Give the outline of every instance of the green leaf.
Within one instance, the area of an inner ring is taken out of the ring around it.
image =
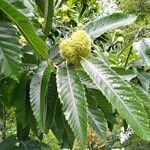
[[[7,14],[10,19],[15,23],[22,33],[28,42],[29,42],[33,49],[35,53],[39,58],[41,57],[45,59],[48,57],[47,53],[48,49],[45,43],[36,35],[35,30],[33,26],[30,22],[28,18],[21,13],[16,9],[4,0],[1,0],[0,10],[1,8],[3,12]]]
[[[133,45],[135,49],[137,52],[137,53],[141,58],[147,67],[150,67],[150,52],[149,54],[150,49],[150,45],[149,42],[150,44],[150,39],[146,38],[148,39],[144,39],[138,42],[134,42]]]
[[[30,86],[30,97],[31,105],[33,112],[34,115],[38,124],[41,129],[45,129],[46,125],[45,126],[46,118],[46,110],[45,108],[47,107],[46,100],[46,96],[48,85],[48,84],[50,77],[51,73],[51,69],[50,65],[46,62],[42,62],[38,70],[34,76],[32,78]]]
[[[35,16],[33,12],[32,11],[33,7],[32,9],[32,6],[28,0],[25,1],[27,2],[20,0],[7,0],[7,2],[19,11],[27,17],[30,18],[35,18]]]
[[[0,89],[1,96],[0,99],[1,97],[0,101],[1,99],[0,103],[2,103],[5,107],[9,109],[14,106],[15,102],[13,98],[13,94],[14,90],[16,87],[16,85],[17,81],[12,79],[13,78],[3,78],[0,82],[0,86],[1,84]]]
[[[48,36],[52,26],[52,20],[53,22],[52,18],[53,20],[54,10],[54,5],[53,7],[54,3],[53,0],[45,0],[44,3],[44,32],[46,36]]]
[[[87,73],[80,69],[81,70],[77,70],[78,74],[83,85],[84,85],[88,88],[95,89],[97,89],[97,87],[92,80],[87,74]]]
[[[19,74],[20,65],[21,61],[21,47],[19,43],[19,37],[17,36],[15,28],[8,22],[4,21],[1,21],[0,24],[0,74],[4,74],[6,76],[12,77],[16,80]]]
[[[17,137],[19,141],[25,141],[29,139],[29,132],[30,130],[29,125],[28,125],[24,127],[23,126],[25,125],[23,125],[18,122],[18,118],[16,119],[17,121],[16,120],[17,132]]]
[[[93,90],[94,89],[90,90],[90,94],[93,95],[95,100],[97,104],[98,109],[99,109],[103,112],[108,123],[109,128],[112,130],[113,126],[115,122],[115,119],[113,115],[113,110],[111,104],[107,99],[102,93],[101,91],[95,89]]]
[[[100,17],[92,21],[91,21],[85,25],[85,29],[90,36],[94,39],[98,37],[104,33],[112,29],[115,29],[122,26],[128,25],[132,23],[136,20],[137,17],[133,15],[128,15],[119,13],[115,13],[113,14],[112,14],[108,16],[101,18]]]
[[[88,105],[88,108],[93,109],[97,109],[98,107],[97,108],[97,103],[95,98],[95,94],[94,96],[92,92],[94,90],[92,89],[85,88],[87,101]]]
[[[54,115],[53,121],[52,128],[51,128],[53,132],[57,138],[60,143],[61,147],[61,149],[71,149],[73,148],[74,140],[74,135],[69,125],[65,119],[65,117],[62,112],[60,102],[58,99],[56,106],[56,113]]]
[[[84,84],[88,89],[88,94],[87,98],[88,102],[88,108],[89,106],[89,105],[94,107],[94,108],[97,107],[104,113],[106,120],[107,118],[108,126],[112,131],[113,127],[113,124],[114,126],[115,120],[113,114],[112,107],[111,105],[106,98],[101,92],[96,89],[98,89],[97,87],[92,80],[87,73],[80,69],[76,71],[78,71],[78,74],[83,85]],[[89,101],[89,99],[92,99],[92,101]],[[95,103],[95,104],[92,103],[96,102]]]
[[[1,103],[1,96],[0,99],[0,119],[2,119],[3,115],[3,105]],[[1,94],[1,90],[0,92]],[[1,128],[1,124],[0,126]]]
[[[107,64],[102,61],[97,59],[97,58],[92,57],[86,60],[84,58],[81,62],[82,65],[85,70],[86,71],[97,86],[120,114],[125,118],[128,124],[130,124],[136,134],[140,136],[142,139],[147,140],[149,141],[150,139],[149,120],[146,114],[146,112],[143,105],[142,104],[142,100],[138,97],[137,97],[135,92],[131,87],[131,86],[121,79]]]
[[[11,98],[14,102],[13,106],[15,109],[16,118],[17,124],[17,135],[18,139],[22,141],[23,140],[27,140],[28,138],[29,130],[29,126],[30,126],[32,130],[34,125],[34,132],[35,135],[35,130],[37,130],[35,124],[36,124],[35,121],[33,114],[31,110],[29,95],[28,78],[27,72],[21,72],[19,78],[18,82],[15,83],[15,87],[12,92],[12,96]]]
[[[136,75],[137,73],[137,78],[138,78],[142,86],[146,91],[150,93],[150,74],[146,72],[138,72],[137,70]]]
[[[40,10],[42,16],[44,16],[44,0],[35,0],[35,1],[37,5]]]
[[[86,10],[86,9],[88,6],[88,1],[86,0],[81,0],[81,10],[79,16],[79,20],[81,18]]]
[[[47,145],[43,143],[38,142],[40,141],[27,140],[23,142],[22,142],[19,147],[20,150],[49,150],[49,149],[48,145]]]
[[[88,118],[90,126],[98,133],[101,138],[105,139],[107,134],[106,133],[106,120],[104,119],[104,115],[102,111],[99,109],[98,109],[96,101],[94,95],[92,95],[91,89],[86,89],[86,94],[88,105]]]
[[[24,139],[27,134],[28,129],[30,126],[30,128],[34,134],[35,135],[38,137],[38,135],[37,124],[31,108],[30,101],[30,97],[29,93],[30,89],[30,82],[29,77],[27,72],[21,72],[19,77],[19,81],[15,83],[15,88],[13,88],[12,95],[11,99],[14,101],[13,106],[15,109],[17,125],[17,129],[17,135],[22,137]],[[18,132],[22,132],[20,133],[18,133]],[[24,131],[25,129],[26,131]],[[23,133],[25,132],[25,134]]]
[[[135,72],[130,69],[127,70],[127,69],[120,67],[112,67],[113,70],[124,80],[128,81],[129,82],[130,81],[137,76],[136,73],[133,73]]]
[[[93,108],[97,107],[97,108],[103,112],[104,116],[107,121],[109,129],[112,131],[115,121],[115,119],[113,115],[113,112],[111,104],[107,99],[101,92],[102,91],[100,91],[96,89],[88,89],[88,96],[87,98],[88,102],[88,106],[89,108],[89,104],[91,109],[91,104]],[[92,103],[94,102],[95,104]],[[96,106],[95,105],[96,103]]]
[[[132,87],[132,89],[136,92],[137,96],[141,99],[145,107],[145,109],[147,113],[148,118],[150,119],[150,94],[142,88],[131,83],[130,83]],[[149,120],[149,124],[150,126],[150,122]]]
[[[141,99],[145,107],[148,107],[146,108],[150,109],[150,94],[140,87],[135,85],[131,83],[130,83],[132,87],[132,89],[136,92],[137,96]]]
[[[57,87],[59,95],[60,100],[63,105],[62,106],[62,107],[65,117],[74,133],[75,136],[80,143],[81,148],[84,149],[85,147],[87,135],[87,107],[85,93],[84,89],[78,77],[74,67],[65,63],[64,66],[58,66],[57,71],[57,77],[56,75],[57,83]]]
[[[145,38],[143,39],[146,45],[150,46],[150,38]]]
[[[7,0],[7,2],[17,10],[28,18],[35,28],[37,34],[42,37],[43,35],[43,33],[41,29],[40,25],[38,21],[38,18],[35,14],[35,10],[32,5],[30,1],[29,3],[29,0],[24,1],[20,0]],[[33,1],[32,3],[34,3]]]
[[[98,110],[94,109],[88,109],[88,113],[89,123],[92,128],[98,133],[101,138],[105,139],[107,134],[106,133],[106,124],[103,113],[99,110],[97,109]]]
[[[30,48],[28,45],[24,45],[26,46],[23,46],[22,51],[23,55],[22,62],[22,66],[25,67],[29,66],[34,68],[35,67],[36,68],[39,63],[39,59],[38,61],[36,57],[32,52],[31,46]]]
[[[29,113],[28,109],[27,104],[26,98],[27,100],[26,94],[27,90],[26,92],[27,77],[27,73],[26,72],[22,72],[19,77],[19,82],[15,84],[15,87],[12,92],[12,99],[16,101],[15,102],[13,106],[15,107],[16,116],[17,122],[23,126],[23,129],[26,125],[27,127],[28,121],[28,111]]]
[[[140,87],[133,84],[131,84],[132,88],[137,94],[138,97],[142,100],[145,107],[145,109],[147,113],[149,120],[150,118],[150,94],[146,91]]]
[[[59,43],[57,43],[55,44],[49,48],[49,58],[52,59],[57,58],[55,57],[59,56]]]
[[[55,76],[53,73],[50,78],[49,85],[48,83],[47,96],[47,107],[45,108],[47,112],[46,113],[46,124],[47,128],[51,128],[52,123],[55,115],[56,112],[57,114],[56,110],[58,98],[57,89]]]
[[[3,150],[17,149],[16,142],[17,144],[17,139],[15,135],[13,135],[8,137],[0,143],[0,148]]]

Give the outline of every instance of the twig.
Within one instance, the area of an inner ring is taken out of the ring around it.
[[[126,60],[124,67],[126,68],[127,65],[129,60],[130,55],[132,50],[132,46],[131,46]]]

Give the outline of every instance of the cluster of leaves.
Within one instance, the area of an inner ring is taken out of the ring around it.
[[[121,0],[118,0],[120,9],[123,11],[127,12],[125,13],[130,13],[134,14],[139,15],[138,20],[138,21],[142,21],[144,20],[146,24],[149,24],[150,23],[149,21],[149,17],[148,13],[149,15],[150,5],[150,1],[148,0],[129,0],[125,1]]]
[[[104,44],[102,47],[102,42],[105,38],[105,33],[110,30],[130,24],[136,20],[136,16],[117,13],[102,18],[98,17],[91,21],[81,19],[81,24],[86,22],[83,28],[89,35],[93,41],[91,56],[87,59],[81,58],[81,68],[76,68],[73,64],[69,64],[61,59],[59,52],[58,43],[61,37],[66,36],[70,31],[74,31],[80,22],[80,19],[86,11],[84,1],[73,4],[72,0],[69,0],[68,8],[74,8],[78,9],[78,6],[84,6],[81,10],[79,9],[78,21],[73,25],[70,23],[63,27],[59,27],[60,23],[59,19],[53,21],[53,16],[57,8],[63,4],[63,1],[48,1],[38,0],[32,1],[32,5],[28,0],[26,6],[21,0],[1,0],[0,11],[1,11],[0,32],[1,30],[0,39],[0,106],[9,109],[13,107],[15,110],[17,134],[8,138],[1,143],[0,147],[4,149],[8,149],[13,147],[17,149],[39,149],[42,147],[47,148],[46,144],[31,140],[31,133],[41,141],[43,134],[47,134],[50,129],[57,138],[60,144],[61,148],[68,148],[72,149],[75,138],[80,144],[80,149],[85,149],[87,138],[87,128],[88,124],[103,138],[105,138],[107,126],[112,130],[114,122],[114,115],[117,111],[133,129],[135,133],[143,139],[149,141],[150,139],[149,117],[150,109],[149,82],[147,82],[149,75],[148,73],[139,72],[134,63],[131,66],[135,72],[126,73],[125,69],[118,66],[112,67],[105,57]],[[142,62],[142,67],[148,71],[150,59],[148,54],[150,43],[148,38],[133,44],[138,52]],[[133,75],[141,82],[142,86],[145,90],[129,82],[133,79]],[[44,21],[41,25],[37,22],[39,14]],[[131,50],[127,51],[130,55]],[[24,40],[20,42],[23,36]],[[121,50],[119,54],[125,51]],[[124,64],[128,65],[128,61]],[[142,50],[144,46],[144,52]]]

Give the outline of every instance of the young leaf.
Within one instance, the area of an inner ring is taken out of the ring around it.
[[[98,18],[90,22],[85,25],[85,29],[90,36],[94,39],[98,37],[109,30],[118,28],[119,27],[131,24],[132,23],[136,20],[137,17],[133,15],[129,15],[118,13],[114,13],[116,14],[112,14],[108,16],[102,18]]]
[[[40,128],[43,129],[45,129],[46,115],[45,116],[46,112],[45,107],[47,107],[46,100],[46,96],[48,85],[48,84],[50,77],[51,73],[51,69],[48,63],[44,61],[45,62],[42,62],[38,70],[34,76],[33,77],[31,81],[30,88],[30,97],[31,105],[33,112],[34,115]]]
[[[18,77],[19,73],[19,69],[21,61],[21,47],[19,43],[19,37],[17,36],[15,28],[8,22],[4,21],[1,21],[0,24],[0,74],[4,74],[6,76],[12,77],[16,79]]]
[[[46,59],[48,55],[47,53],[48,49],[45,43],[36,35],[35,30],[33,26],[30,22],[28,18],[21,13],[7,2],[5,0],[1,0],[0,10],[1,8],[3,12],[7,14],[10,19],[15,23],[22,33],[28,42],[29,42],[33,49],[35,53],[39,58],[41,57],[45,59]]]
[[[60,100],[63,105],[62,104],[62,108],[64,112],[65,117],[74,133],[75,136],[80,143],[81,144],[81,148],[84,149],[85,147],[87,135],[87,107],[85,93],[84,89],[74,68],[74,67],[65,63],[64,66],[58,66],[57,71],[57,76],[56,74],[57,82],[57,87],[59,95]]]
[[[131,86],[121,79],[107,64],[102,61],[97,59],[97,58],[90,57],[88,60],[84,59],[80,62],[85,70],[86,71],[97,86],[120,114],[125,118],[128,124],[130,124],[136,134],[140,136],[142,139],[147,140],[149,141],[150,139],[149,120],[145,111],[144,106],[143,106],[140,98],[136,96],[136,95],[135,91],[131,88]]]

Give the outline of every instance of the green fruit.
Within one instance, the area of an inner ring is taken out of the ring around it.
[[[70,8],[66,5],[61,5],[63,6],[59,9],[64,13],[66,13],[69,9]]]
[[[81,57],[85,58],[89,56],[91,51],[91,40],[89,36],[85,31],[82,30],[78,30],[72,34],[71,37],[66,39],[62,40],[59,46],[60,50],[60,54],[63,59],[66,60],[67,60],[68,63],[71,63],[77,65],[77,66],[81,64],[80,63]]]
[[[63,21],[62,19],[63,23],[67,23],[70,22],[70,18],[67,16],[63,16]]]
[[[124,38],[121,36],[120,35],[117,39],[118,42],[123,43],[124,43]]]
[[[123,35],[123,31],[119,29],[116,29],[115,32],[117,36],[122,35]]]

